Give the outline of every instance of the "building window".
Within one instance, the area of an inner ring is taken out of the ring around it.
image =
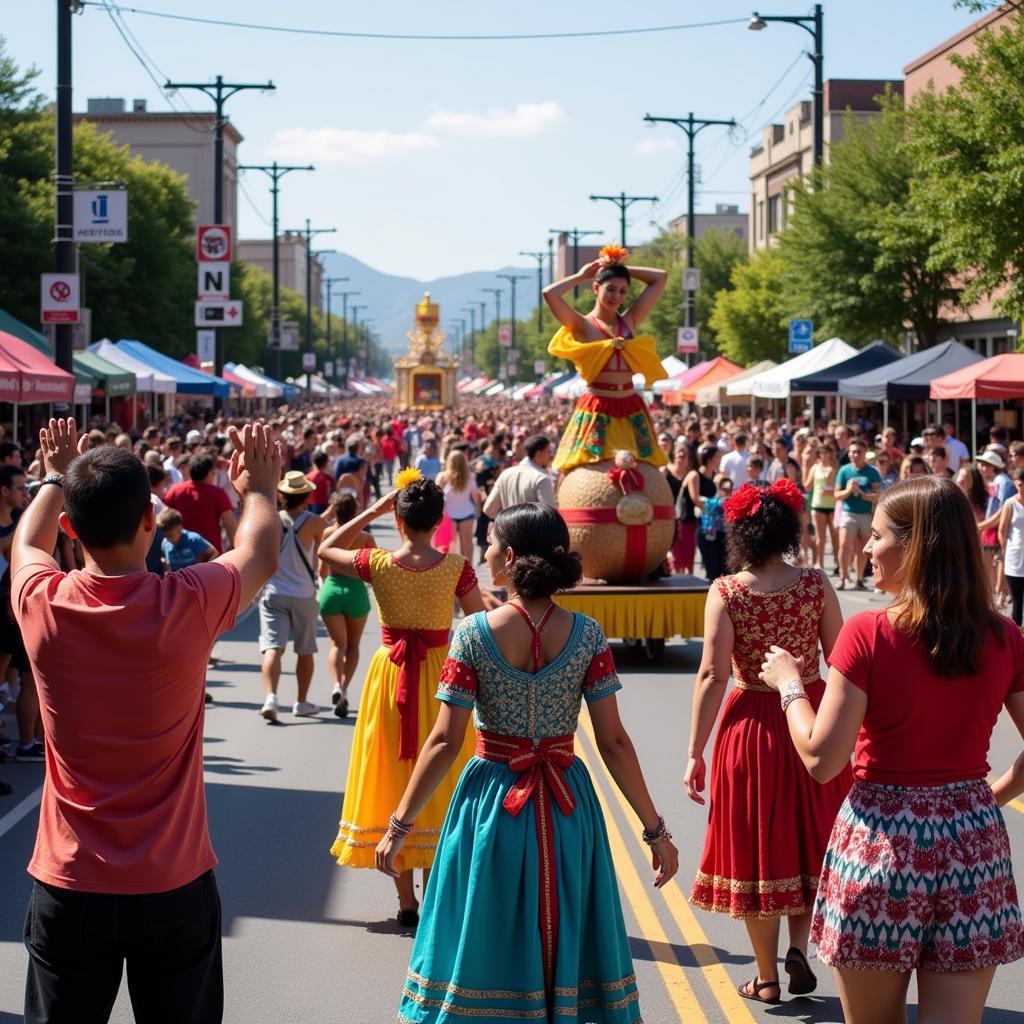
[[[768,204],[768,224],[767,226],[769,235],[777,233],[781,229],[782,207],[782,197],[780,193],[776,195],[769,197]]]

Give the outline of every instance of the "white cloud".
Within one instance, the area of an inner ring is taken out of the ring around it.
[[[494,108],[481,113],[445,110],[437,110],[428,117],[424,125],[425,129],[481,137],[507,137],[524,138],[538,135],[564,120],[564,113],[559,104],[553,101],[536,103],[521,103],[510,109]]]
[[[674,138],[648,138],[638,141],[633,148],[636,154],[642,156],[654,156],[679,152],[681,147]]]
[[[316,129],[293,128],[276,132],[268,153],[271,158],[308,161],[320,164],[340,164],[367,163],[406,155],[418,151],[437,148],[440,141],[434,136],[424,132],[398,133],[384,130],[370,131],[351,129],[324,128]]]

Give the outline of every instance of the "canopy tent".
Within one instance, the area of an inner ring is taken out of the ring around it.
[[[661,360],[664,371],[670,378],[690,369],[685,362],[674,355],[669,355]]]
[[[778,365],[773,360],[763,360],[748,368],[715,383],[704,384],[697,388],[695,402],[700,406],[728,404],[729,399],[726,390],[727,383],[739,382],[758,375]]]
[[[657,394],[674,391],[683,386],[688,381],[694,379],[694,374],[698,375],[709,366],[710,361],[702,361],[691,367],[684,366],[676,373],[654,383],[652,390]]]
[[[135,374],[112,363],[95,353],[86,350],[74,353],[73,360],[76,372],[84,371],[99,379],[100,383],[99,387],[107,398],[120,397],[136,393],[137,387]]]
[[[951,339],[932,347],[921,350],[896,362],[840,381],[837,392],[844,397],[875,402],[886,402],[899,400],[924,401],[929,399],[932,380],[984,359],[975,351]]]
[[[579,373],[574,373],[571,377],[554,388],[552,393],[554,398],[559,399],[574,399],[582,394],[586,387],[586,383]]]
[[[40,350],[18,337],[5,331],[0,331],[0,356],[3,380],[0,384],[0,398],[17,404],[50,403],[56,402],[69,403],[73,400],[74,386],[74,376],[58,367]]]
[[[711,385],[734,377],[741,369],[738,365],[723,357],[719,356],[708,362],[694,367],[683,377],[679,379],[677,388],[661,395],[662,399],[666,404],[677,405],[696,401],[698,389],[702,386]]]
[[[980,360],[953,372],[931,380],[930,397],[935,400],[956,399],[986,400],[993,401],[1024,398],[1024,354],[1007,353]]]
[[[342,397],[342,389],[330,384],[321,376],[313,374],[311,381],[307,382],[307,374],[302,374],[294,380],[293,385],[299,393],[305,392],[308,387],[312,394],[319,397],[338,398]],[[350,387],[355,388],[358,382],[349,381]],[[366,394],[360,390],[360,394]]]
[[[193,368],[182,362],[157,351],[140,341],[131,339],[121,339],[118,343],[117,348],[128,353],[144,364],[172,378],[175,383],[175,392],[180,394],[209,395],[224,398],[230,397],[233,389],[232,385],[222,378]]]
[[[254,399],[260,397],[266,397],[260,395],[260,391],[265,389],[262,386],[238,376],[225,368],[221,373],[224,379],[238,388],[241,396],[246,399]]]
[[[901,354],[888,346],[882,341],[876,341],[859,350],[850,357],[818,371],[792,380],[790,385],[793,392],[816,394],[836,394],[841,380],[874,370],[898,361],[902,358]]]
[[[134,374],[136,378],[136,391],[162,394],[173,394],[176,389],[175,379],[166,373],[155,369],[116,345],[107,338],[89,345],[87,350],[98,355],[111,364]]]
[[[725,385],[728,396],[749,395],[753,398],[788,399],[794,391],[791,381],[832,366],[856,354],[856,350],[840,338],[832,338],[793,358],[773,368],[741,381],[734,380]]]
[[[4,310],[0,309],[0,330],[19,338],[41,351],[52,358],[53,350],[48,337],[42,333],[25,324]]]
[[[261,386],[266,389],[266,398],[280,398],[286,396],[286,390],[291,387],[266,376],[240,363],[226,363],[224,368],[241,378]]]

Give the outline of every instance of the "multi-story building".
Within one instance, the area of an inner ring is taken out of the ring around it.
[[[557,236],[554,255],[553,279],[557,280],[575,273],[579,268],[597,259],[602,246],[612,239],[605,240],[599,245],[580,244],[574,247],[571,234],[562,233]]]
[[[134,99],[130,110],[123,98],[89,98],[86,113],[75,114],[75,120],[93,122],[100,131],[110,133],[117,144],[129,146],[131,153],[149,161],[160,162],[186,176],[189,196],[195,204],[196,223],[214,223],[214,139],[215,117],[213,113],[179,113],[172,111],[148,111],[145,99]],[[224,212],[223,222],[234,227],[237,222],[237,148],[243,137],[229,120],[224,125],[224,158],[223,162]]]
[[[1018,10],[1016,3],[1004,3],[963,30],[914,60],[904,68],[906,101],[910,103],[916,95],[930,88],[940,93],[959,83],[960,71],[949,61],[953,55],[968,56],[975,52],[978,33],[988,30],[999,31]],[[1000,296],[996,294],[982,300],[968,310],[950,309],[943,312],[945,323],[944,337],[951,337],[989,356],[1015,350],[1019,342],[1019,324],[998,314],[994,308],[994,301]]]
[[[279,269],[281,286],[297,292],[303,297],[306,293],[306,264],[307,252],[305,238],[299,234],[283,234],[279,240]],[[253,240],[240,240],[236,246],[236,257],[246,263],[259,268],[268,274],[272,275],[272,238]],[[314,308],[320,309],[323,277],[323,267],[315,256],[311,266],[311,295]]]
[[[738,205],[728,204],[716,204],[714,213],[695,213],[694,220],[695,238],[699,240],[708,230],[718,230],[733,234],[745,243],[748,236],[748,214],[739,211]],[[669,222],[668,229],[671,233],[684,236],[687,234],[687,217],[685,214]]]
[[[748,218],[748,244],[751,251],[768,247],[774,235],[784,228],[788,212],[786,194],[787,183],[811,170],[813,163],[813,103],[803,100],[789,110],[781,124],[772,124],[763,129],[762,141],[751,150],[749,166],[751,200]],[[850,112],[865,121],[879,110],[877,99],[888,88],[901,95],[903,91],[903,81],[886,80],[832,79],[824,82],[824,144],[826,161],[829,145],[842,137],[844,121]]]

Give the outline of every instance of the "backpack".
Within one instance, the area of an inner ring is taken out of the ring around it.
[[[714,539],[720,531],[724,531],[725,523],[722,500],[717,497],[709,497],[703,500],[703,511],[700,517],[699,528],[702,534],[708,539]]]

